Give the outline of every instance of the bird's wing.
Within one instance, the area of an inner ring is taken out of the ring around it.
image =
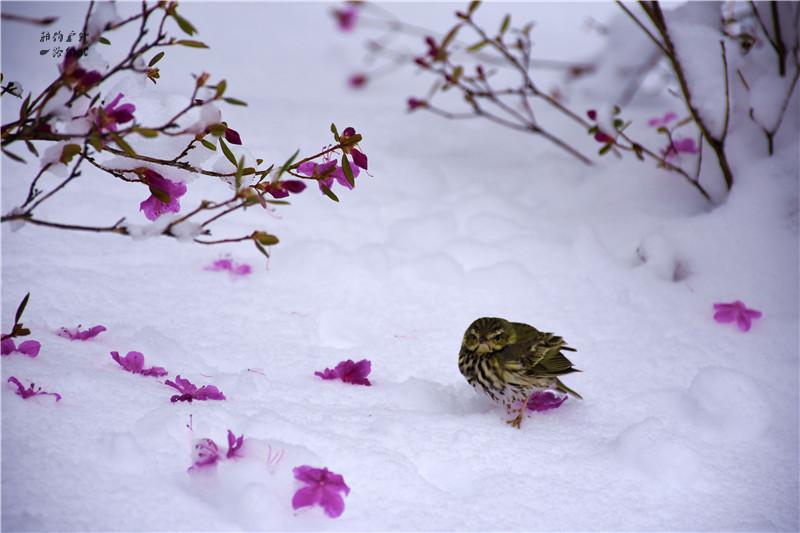
[[[549,333],[539,331],[528,325],[514,323],[517,328],[517,341],[499,352],[497,356],[501,361],[506,369],[513,371],[521,371],[527,374],[542,376],[554,376],[579,371],[573,367],[571,361],[560,352],[565,349],[563,338]]]

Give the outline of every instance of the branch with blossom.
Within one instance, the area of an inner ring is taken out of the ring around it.
[[[1,221],[21,225],[25,223],[65,230],[126,235],[161,235],[208,245],[252,241],[261,253],[269,258],[268,247],[279,243],[278,237],[258,228],[244,235],[216,237],[213,232],[216,221],[257,205],[268,211],[289,203],[283,198],[303,192],[307,180],[316,181],[324,194],[337,201],[330,178],[340,171],[348,188],[353,188],[359,167],[366,169],[366,159],[360,146],[363,137],[350,126],[340,135],[332,124],[334,143],[309,156],[300,156],[300,150],[282,164],[267,164],[259,157],[255,165],[245,164],[245,156],[234,154],[243,143],[240,133],[223,120],[218,104],[246,106],[246,102],[228,95],[225,79],[213,82],[207,71],[195,75],[187,103],[162,122],[145,124],[137,118],[137,103],[120,92],[109,95],[110,101],[102,101],[103,90],[125,75],[144,77],[156,85],[160,77],[158,64],[171,47],[209,48],[195,37],[197,30],[178,10],[178,2],[174,2],[142,3],[137,12],[126,18],[100,19],[94,2],[90,3],[83,24],[89,40],[67,51],[55,79],[39,93],[24,96],[17,83],[9,82],[2,93],[22,100],[17,118],[2,125],[2,154],[13,161],[26,162],[16,147],[23,146],[42,162],[39,170],[32,175],[26,198],[16,207],[2,215]],[[143,186],[149,193],[138,205],[145,219],[160,223],[143,229],[121,218],[111,224],[88,225],[41,218],[39,207],[49,202],[80,176],[88,165],[141,191]],[[109,43],[112,32],[128,26],[139,27],[124,57],[104,70],[95,70],[83,59],[89,47],[98,42]],[[224,199],[205,199],[190,209],[181,205],[181,199],[188,192],[187,178],[200,176],[223,180],[231,186],[232,194]],[[187,159],[192,150],[207,150],[206,156],[220,155],[230,168],[224,172],[190,163]],[[156,156],[152,146],[162,138],[172,138],[182,147],[171,156]],[[342,163],[328,173],[303,172],[311,164],[323,164],[334,159]],[[63,179],[47,191],[39,185],[43,175],[49,172],[63,175]],[[173,24],[185,35],[179,38],[170,34]],[[87,31],[99,25],[98,19],[106,22],[99,31]]]

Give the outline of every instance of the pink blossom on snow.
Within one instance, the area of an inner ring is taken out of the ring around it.
[[[534,411],[544,411],[560,407],[567,399],[567,395],[560,395],[553,391],[546,390],[544,391],[535,391],[530,397],[527,403],[527,409]]]
[[[84,341],[96,336],[102,332],[106,331],[105,327],[101,325],[97,325],[81,332],[81,325],[79,325],[75,328],[69,329],[65,327],[60,328],[57,334],[58,336],[72,340],[79,340]]]
[[[34,389],[34,383],[31,383],[26,389],[23,385],[16,377],[12,376],[7,381],[16,385],[17,389],[15,393],[25,399],[38,395],[50,395],[55,396],[57,402],[61,400],[61,394],[42,391],[41,387],[35,390]]]
[[[750,330],[751,326],[752,320],[760,318],[763,312],[753,309],[747,308],[743,302],[738,300],[731,303],[715,303],[713,307],[715,311],[714,318],[717,322],[722,323],[736,322],[739,329],[744,332]]]
[[[356,363],[351,360],[346,360],[338,363],[334,369],[327,368],[321,372],[315,372],[315,375],[320,377],[325,380],[329,380],[340,379],[346,383],[371,386],[370,382],[367,378],[371,370],[371,361],[364,359]]]
[[[122,367],[129,372],[139,374],[146,376],[161,377],[167,375],[167,371],[161,367],[144,368],[144,357],[142,353],[135,351],[130,351],[123,357],[116,351],[110,352],[112,358]]]
[[[221,257],[213,262],[211,265],[204,267],[205,270],[217,272],[222,271],[227,271],[233,276],[242,276],[249,275],[252,271],[251,265],[244,263],[236,263],[229,257]]]
[[[41,346],[38,341],[32,340],[23,341],[17,346],[11,337],[4,339],[0,342],[0,353],[4,356],[9,355],[15,352],[20,353],[29,357],[34,358],[38,356]]]
[[[195,467],[200,468],[214,465],[220,458],[219,449],[217,445],[213,440],[206,438],[202,438],[194,442],[192,453],[192,459],[193,467],[190,467],[190,472]]]
[[[340,493],[349,494],[350,490],[341,475],[333,473],[326,468],[316,468],[306,465],[302,465],[293,469],[295,479],[307,485],[297,490],[292,499],[292,505],[294,509],[317,505],[321,506],[329,517],[336,518],[344,512],[344,501]]]
[[[209,400],[226,400],[224,395],[215,385],[206,385],[199,388],[186,379],[182,378],[178,374],[174,382],[170,380],[165,381],[165,384],[178,390],[181,394],[179,395],[173,395],[169,400],[174,403],[181,401],[186,401],[191,402],[194,400],[202,401]]]
[[[242,457],[241,452],[241,448],[243,444],[244,439],[244,435],[237,437],[235,435],[231,430],[228,430],[227,435],[228,445],[228,449],[226,454],[226,458],[230,459],[238,457]]]
[[[665,126],[672,121],[678,118],[677,114],[673,112],[668,112],[662,117],[655,117],[648,120],[647,124],[652,127],[658,127]]]

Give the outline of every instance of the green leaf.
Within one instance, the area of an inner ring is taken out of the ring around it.
[[[19,323],[22,316],[29,300],[30,293],[29,291],[22,300],[18,306],[15,316],[15,323]]]
[[[227,125],[220,123],[216,123],[218,124],[213,124],[208,127],[209,132],[213,135],[217,137],[222,137],[225,133],[227,129]]]
[[[261,231],[257,231],[252,234],[252,238],[256,241],[262,245],[266,246],[270,246],[278,244],[280,242],[278,237],[269,233]]]
[[[600,155],[604,155],[610,150],[613,145],[613,143],[609,143],[605,145],[598,151],[599,156]]]
[[[202,42],[194,40],[179,40],[174,43],[177,44],[189,47],[196,48],[210,48]]]
[[[338,143],[340,139],[340,137],[337,129],[335,125],[335,123],[331,123],[330,129],[334,136],[335,141]]]
[[[228,103],[232,105],[242,106],[246,106],[249,105],[245,102],[241,100],[231,97],[226,97],[222,99]]]
[[[101,36],[98,39],[99,42],[105,45],[111,45],[111,41],[106,38]]]
[[[330,188],[325,185],[324,183],[320,182],[319,184],[322,190],[323,194],[325,194],[327,197],[336,202],[340,202],[337,196],[332,192]]]
[[[460,29],[462,24],[456,24],[448,33],[444,38],[441,44],[440,49],[443,51],[445,51],[447,47],[453,40]]]
[[[232,152],[225,142],[220,136],[219,141],[220,147],[223,153],[228,160],[235,166],[237,166],[237,162]]]
[[[23,102],[20,108],[20,113],[19,118],[21,122],[25,121],[29,113],[28,107],[30,103],[31,97],[31,93],[30,93]]]
[[[619,129],[624,125],[624,121],[623,120],[619,118],[615,118],[613,122],[613,125],[615,129]]]
[[[235,176],[235,187],[237,191],[241,188],[241,184],[242,172],[244,165],[244,155],[242,155],[238,161]]]
[[[158,131],[153,129],[147,128],[136,128],[134,131],[140,135],[147,138],[154,138],[158,136]]]
[[[26,146],[27,148],[34,156],[39,157],[39,155],[38,151],[35,146],[31,141],[27,140],[25,140]]]
[[[197,32],[196,28],[187,20],[181,16],[176,13],[178,12],[173,12],[172,15],[175,20],[181,29],[190,36]]]
[[[224,93],[227,87],[227,81],[223,79],[217,84],[216,89],[216,97],[221,97]]]
[[[279,205],[291,205],[290,201],[282,200],[265,199],[265,202],[270,204]]]
[[[129,155],[136,158],[137,155],[130,145],[120,136],[115,132],[109,132],[112,138],[119,147]]]
[[[291,167],[294,161],[297,157],[299,154],[299,148],[283,165],[278,173],[278,177],[280,177],[285,171]]]
[[[349,162],[345,154],[342,154],[342,167],[346,178],[351,187],[355,186],[354,176]]]
[[[201,139],[200,141],[203,146],[209,150],[214,151],[216,151],[216,145],[212,143],[205,139]]]
[[[258,251],[268,259],[270,257],[269,253],[258,241],[254,239],[253,241]]]
[[[170,204],[171,199],[168,193],[160,189],[150,186],[149,189],[152,195],[156,197],[160,201],[165,204]]]
[[[480,0],[474,0],[470,2],[467,12],[468,15],[472,15],[479,6],[481,4]]]
[[[27,328],[25,327],[21,324],[17,324],[12,331],[12,336],[17,337],[25,336],[30,335],[31,331]]]
[[[156,64],[164,57],[165,53],[163,50],[152,57],[148,64],[149,67],[152,67]]]
[[[75,155],[79,154],[82,150],[80,145],[72,143],[73,144],[68,144],[63,147],[61,157],[60,155],[59,161],[65,165],[69,164]]]
[[[26,163],[26,161],[21,157],[3,148],[1,152],[13,160],[22,163]]]
[[[466,49],[470,53],[479,51],[481,49],[490,42],[486,40],[482,40],[472,45]]]
[[[510,23],[511,19],[511,15],[510,14],[506,14],[503,20],[499,31],[500,35],[502,35],[508,30]]]

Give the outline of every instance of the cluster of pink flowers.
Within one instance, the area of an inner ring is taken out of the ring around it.
[[[297,169],[300,173],[317,180],[319,184],[320,190],[331,189],[335,181],[347,189],[353,189],[354,185],[348,181],[344,168],[335,160],[324,159],[322,163],[308,161],[300,164]],[[348,159],[348,165],[354,178],[359,177],[360,169],[368,170],[368,157],[355,146],[344,146],[343,150],[346,154],[343,159],[350,155],[352,159],[352,164]],[[357,135],[356,130],[352,127],[346,127],[339,138],[339,142],[344,143]]]

